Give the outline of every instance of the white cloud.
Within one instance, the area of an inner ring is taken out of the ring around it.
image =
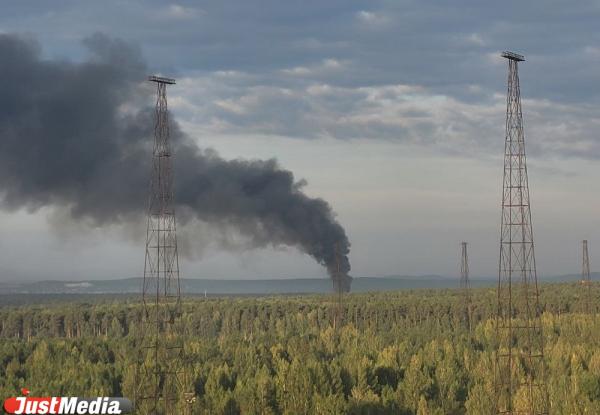
[[[331,58],[327,58],[316,64],[308,66],[299,66],[280,70],[283,74],[291,76],[306,77],[315,77],[330,74],[342,70],[348,66],[350,62]]]
[[[355,13],[358,20],[366,24],[373,26],[382,26],[386,25],[389,21],[388,17],[381,14],[382,13],[377,13],[369,11],[362,10]]]
[[[490,64],[498,66],[502,65],[506,65],[506,59],[501,56],[502,51],[495,51],[493,52],[489,52],[484,55],[485,59],[486,62]]]
[[[595,46],[585,46],[583,49],[584,54],[592,58],[593,59],[600,59],[600,48]]]
[[[172,4],[167,7],[164,11],[160,12],[160,16],[172,19],[179,20],[183,20],[192,19],[196,17],[205,13],[202,9],[195,8],[191,7],[182,6],[177,4]]]
[[[467,42],[479,46],[484,46],[487,44],[486,43],[480,34],[476,33],[472,33],[466,36],[466,38]]]
[[[465,89],[478,96],[478,100],[463,100],[448,94],[442,94],[420,85],[394,84],[367,86],[342,86],[327,82],[313,82],[309,80],[293,86],[282,82],[278,75],[268,76],[268,82],[237,71],[227,75],[216,73],[185,79],[173,99],[179,120],[194,130],[202,129],[205,134],[228,134],[232,135],[265,134],[305,138],[319,138],[389,140],[429,147],[436,153],[461,155],[493,154],[504,136],[505,93],[486,90],[479,85],[467,85]],[[574,157],[600,157],[600,143],[596,135],[600,122],[593,105],[563,104],[553,100],[524,97],[523,107],[529,153]],[[338,67],[337,61],[320,63],[319,67]]]

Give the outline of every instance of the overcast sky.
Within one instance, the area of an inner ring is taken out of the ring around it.
[[[1,2],[0,32],[28,37],[38,43],[45,60],[84,61],[87,52],[81,41],[98,32],[138,45],[150,70],[177,78],[178,84],[169,89],[169,106],[182,128],[202,147],[213,148],[226,158],[277,158],[281,165],[307,181],[306,193],[329,201],[352,242],[350,258],[353,276],[458,274],[460,241],[468,241],[472,276],[497,275],[507,63],[498,56],[503,49],[525,54],[520,73],[538,272],[541,276],[580,272],[581,239],[589,239],[592,269],[600,258],[600,239],[594,235],[600,224],[597,208],[600,201],[600,87],[600,1],[534,1],[354,1],[350,0],[167,2],[112,0],[91,2],[22,0]],[[52,222],[51,207],[33,211],[5,211],[0,213],[0,279],[13,280],[120,278],[142,275],[144,231],[131,235],[114,228],[81,229],[75,224],[58,229]],[[325,276],[325,271],[307,256],[292,249],[227,251],[217,242],[204,244],[203,253],[181,259],[182,276],[204,278],[280,278]],[[185,251],[186,240],[199,236],[183,232],[181,242]]]

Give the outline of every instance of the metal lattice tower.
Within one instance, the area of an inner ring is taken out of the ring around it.
[[[460,269],[461,273],[460,282],[460,287],[462,294],[463,308],[464,317],[464,321],[470,333],[472,328],[471,321],[472,308],[471,299],[468,258],[467,246],[467,242],[461,242],[461,262]]]
[[[591,287],[590,268],[588,250],[588,241],[583,239],[582,262],[582,276],[581,283],[584,287],[586,291],[585,296],[585,309],[588,314],[591,310]]]
[[[174,204],[172,166],[172,154],[170,145],[168,113],[166,91],[167,85],[176,84],[174,79],[152,76],[147,79],[157,85],[157,98],[155,110],[154,143],[152,161],[151,186],[148,207],[147,230],[144,273],[142,293],[143,311],[141,334],[140,360],[137,373],[135,402],[137,414],[158,414],[162,415],[181,414],[188,411],[188,406],[184,401],[193,399],[186,393],[186,383],[184,367],[183,326],[181,319],[181,299]]]
[[[540,311],[529,194],[518,70],[518,63],[524,61],[524,57],[513,52],[505,52],[501,55],[508,60],[508,82],[501,229],[496,325],[497,345],[494,374],[496,414],[520,414],[535,415],[548,413],[548,401]]]

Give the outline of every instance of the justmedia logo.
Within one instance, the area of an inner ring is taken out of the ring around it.
[[[23,388],[21,391],[24,396],[18,397],[11,397],[5,400],[3,407],[5,412],[9,414],[17,414],[30,415],[28,414],[85,415],[124,414],[131,413],[132,409],[132,404],[130,400],[125,398],[105,397],[88,398],[72,397],[29,397],[29,390]]]

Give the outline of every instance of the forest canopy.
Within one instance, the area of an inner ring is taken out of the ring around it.
[[[341,324],[334,328],[336,296],[319,295],[260,297],[185,298],[182,317],[185,327],[186,364],[197,399],[193,405],[193,414],[488,414],[493,400],[494,313],[497,291],[487,288],[473,290],[472,331],[464,321],[464,304],[459,290],[424,290],[344,295]],[[135,297],[88,296],[84,298],[37,297],[34,304],[0,306],[0,396],[15,396],[23,386],[29,388],[34,396],[131,396],[136,352],[134,347],[141,316],[140,300]],[[600,320],[595,311],[585,312],[584,291],[578,284],[543,284],[541,288],[541,303],[548,377],[547,382],[552,413],[600,413]],[[598,287],[593,286],[593,296],[598,299]]]

